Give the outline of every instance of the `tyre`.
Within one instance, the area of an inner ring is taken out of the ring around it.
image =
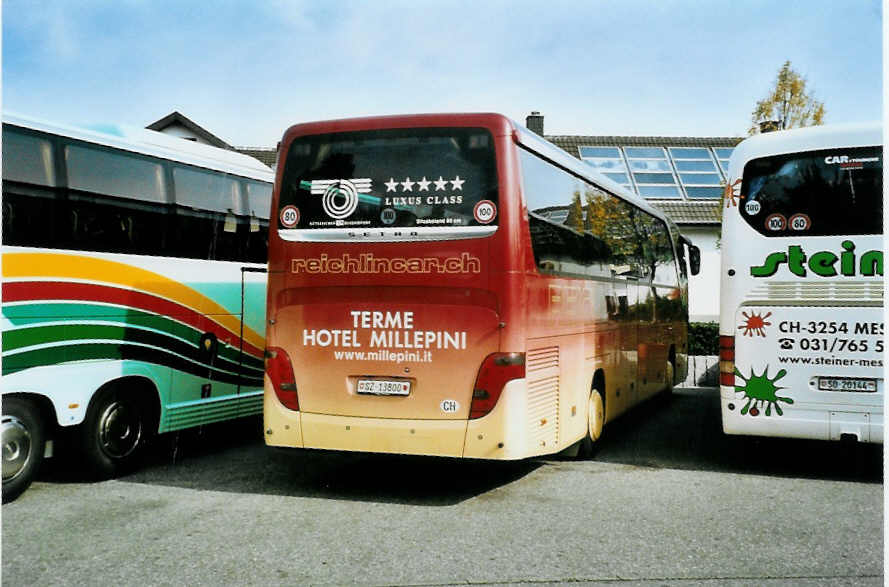
[[[673,378],[674,380],[675,369],[672,361],[668,360],[666,364],[665,371],[665,382],[664,395],[667,396],[671,395],[673,393],[674,385]]]
[[[34,403],[26,399],[17,397],[2,397],[2,502],[6,503],[13,500],[28,488],[36,475],[43,460],[46,440],[46,429],[39,410]]]
[[[605,410],[604,409],[604,402],[602,394],[598,389],[593,389],[590,394],[587,409],[587,434],[580,444],[580,456],[585,457],[590,457],[595,454],[597,447],[597,442],[601,436],[604,425]]]
[[[81,428],[81,446],[87,467],[98,478],[109,478],[118,476],[132,470],[141,458],[149,436],[149,411],[146,407],[138,388],[121,384],[98,394],[88,408],[86,417]]]

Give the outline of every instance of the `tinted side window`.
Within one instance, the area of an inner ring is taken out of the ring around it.
[[[272,194],[272,184],[247,180],[245,182],[247,197],[247,210],[250,216],[249,229],[246,235],[246,245],[245,253],[247,262],[263,263],[267,262],[269,219]]]
[[[47,139],[35,136],[4,126],[2,134],[2,181],[17,181],[42,186],[56,186],[53,150],[51,142]]]
[[[221,173],[176,164],[173,168],[173,183],[175,190],[176,212],[175,218],[176,232],[176,249],[180,256],[203,259],[263,263],[267,261],[268,232],[268,219],[271,203],[271,185],[239,178]]]
[[[653,283],[660,285],[667,285],[674,286],[678,284],[674,258],[669,233],[665,225],[662,221],[640,211],[637,222],[639,233],[642,237],[642,244],[646,274],[650,276]]]
[[[611,263],[615,275],[642,277],[647,276],[642,235],[639,224],[640,212],[631,204],[601,190],[593,189],[588,193],[587,204],[587,215],[589,219],[589,230],[608,246],[611,256]]]
[[[163,205],[151,205],[136,201],[119,198],[113,198],[92,194],[72,194],[68,201],[70,229],[70,243],[65,247],[82,250],[162,256],[170,254],[167,240],[170,230],[168,207]]]
[[[521,150],[521,158],[524,187],[529,213],[529,221],[532,247],[538,269],[542,273],[578,277],[600,276],[607,277],[611,275],[610,261],[612,254],[607,245],[590,230],[586,205],[590,189],[584,182],[528,152]]]
[[[162,162],[124,153],[77,145],[69,145],[64,148],[68,171],[68,184],[70,188],[92,193],[162,203],[166,203],[166,184]]]

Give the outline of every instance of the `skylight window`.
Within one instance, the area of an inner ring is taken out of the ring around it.
[[[624,151],[627,157],[639,195],[647,198],[666,199],[673,199],[681,197],[674,173],[667,158],[665,150],[660,147],[624,147]]]
[[[607,177],[626,188],[631,190],[633,189],[627,171],[626,165],[618,147],[603,147],[581,146],[579,149],[581,159]]]
[[[724,174],[727,176],[728,172],[729,160],[734,148],[714,148],[714,151]]]
[[[692,199],[703,198],[719,198],[722,192],[721,186],[722,178],[717,168],[709,149],[703,148],[670,147],[669,151],[678,172],[680,180],[687,197]]]

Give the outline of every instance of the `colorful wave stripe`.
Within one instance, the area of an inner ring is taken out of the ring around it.
[[[157,273],[117,261],[80,255],[42,252],[38,253],[6,253],[3,257],[3,316],[10,328],[3,332],[2,345],[3,358],[2,373],[6,375],[32,367],[96,359],[144,361],[215,381],[257,388],[262,386],[264,338],[245,325],[241,340],[241,318],[207,296],[184,284]],[[219,341],[215,346],[203,344],[214,337]]]

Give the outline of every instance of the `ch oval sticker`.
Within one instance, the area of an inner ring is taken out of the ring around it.
[[[459,409],[459,403],[455,400],[450,399],[446,399],[441,402],[440,407],[443,413],[451,414],[456,413]]]

